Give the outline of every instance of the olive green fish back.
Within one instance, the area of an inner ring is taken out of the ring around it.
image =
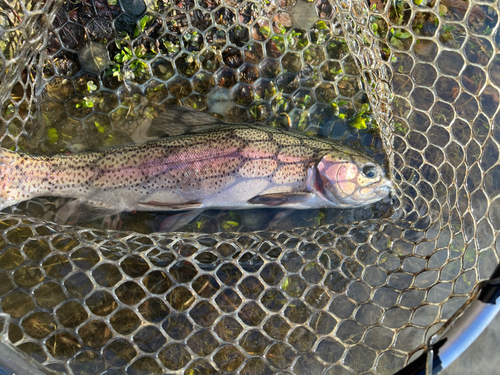
[[[156,117],[160,107],[176,103],[221,114],[227,120],[263,120],[274,114],[297,130],[316,132],[315,124],[332,115],[341,120],[360,112],[366,97],[376,117],[396,190],[395,213],[389,218],[282,231],[246,233],[163,233],[143,234],[56,225],[43,220],[44,206],[35,202],[18,208],[28,214],[4,213],[0,215],[0,303],[7,341],[50,369],[71,373],[182,374],[228,372],[271,374],[391,374],[405,365],[465,302],[479,281],[488,278],[499,261],[500,185],[498,108],[500,83],[498,8],[494,3],[456,0],[422,1],[380,1],[280,0],[272,1],[198,0],[150,2],[124,0],[26,3],[5,0],[0,12],[1,146],[38,154],[56,154],[131,141],[143,118]],[[364,127],[362,115],[353,125]]]

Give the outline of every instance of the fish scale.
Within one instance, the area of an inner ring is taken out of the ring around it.
[[[235,209],[284,205],[290,208],[305,208],[357,206],[373,202],[373,198],[362,198],[357,201],[342,204],[341,197],[333,197],[317,188],[326,185],[318,179],[323,177],[316,170],[316,166],[326,157],[338,167],[350,166],[353,181],[325,181],[327,185],[346,185],[363,188],[367,197],[374,189],[376,201],[388,195],[390,186],[381,169],[374,161],[356,150],[325,140],[316,139],[292,132],[262,126],[220,124],[201,131],[138,144],[127,145],[94,152],[62,156],[42,157],[23,155],[2,150],[1,161],[2,208],[37,196],[59,196],[73,198],[115,211],[152,210],[164,211],[197,208],[231,208]],[[359,184],[364,163],[376,169],[377,175],[374,180]]]

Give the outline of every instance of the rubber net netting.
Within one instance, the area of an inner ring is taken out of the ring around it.
[[[240,231],[241,220],[224,211],[188,225],[189,232],[161,233],[143,227],[150,214],[132,214],[118,230],[53,224],[51,212],[58,199],[37,199],[0,214],[0,302],[7,341],[51,370],[75,374],[209,374],[213,373],[270,374],[392,374],[421,352],[427,340],[461,307],[480,280],[487,279],[499,261],[500,200],[499,129],[500,45],[497,2],[469,0],[362,1],[298,0],[148,0],[0,1],[1,146],[33,154],[53,154],[79,151],[133,141],[141,120],[157,116],[162,107],[175,103],[212,112],[229,121],[255,121],[272,117],[300,131],[338,137],[378,156],[385,156],[396,188],[394,201],[336,214],[332,221],[320,210],[292,229]]]

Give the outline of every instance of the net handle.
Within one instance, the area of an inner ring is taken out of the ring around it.
[[[449,319],[446,325],[429,339],[429,343],[428,350],[411,363],[394,375],[436,375],[446,368],[462,354],[480,335],[499,313],[500,309],[500,265],[498,265],[490,278],[479,285],[478,288],[469,301]]]

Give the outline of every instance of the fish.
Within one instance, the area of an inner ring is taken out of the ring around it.
[[[95,207],[115,212],[132,211],[178,211],[201,210],[211,208],[231,210],[270,207],[295,209],[332,208],[352,208],[370,204],[385,198],[392,190],[391,180],[387,177],[382,166],[369,156],[351,147],[326,139],[316,138],[288,130],[259,125],[224,123],[207,114],[194,113],[191,130],[181,129],[180,122],[189,123],[190,109],[173,110],[177,117],[171,115],[159,116],[151,126],[172,132],[162,138],[89,152],[84,152],[66,155],[44,156],[29,155],[0,148],[0,210],[35,197],[52,196],[72,198]]]

